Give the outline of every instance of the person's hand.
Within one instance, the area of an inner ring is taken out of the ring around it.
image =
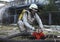
[[[33,26],[32,30],[34,31],[35,29]]]
[[[37,34],[38,33],[42,32],[42,29],[38,28],[40,29],[36,29]]]

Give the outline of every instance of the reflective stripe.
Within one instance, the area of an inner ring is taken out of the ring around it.
[[[24,8],[22,12],[19,16],[19,20],[21,20],[23,16],[23,15],[26,11]]]

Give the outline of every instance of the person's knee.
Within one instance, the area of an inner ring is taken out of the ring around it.
[[[18,25],[24,25],[23,21],[18,21]]]

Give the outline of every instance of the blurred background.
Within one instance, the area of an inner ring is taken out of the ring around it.
[[[29,6],[30,6],[30,4],[34,3],[37,4],[39,8],[39,16],[40,16],[40,18],[42,19],[42,21],[45,28],[52,28],[52,31],[54,29],[56,31],[57,30],[60,33],[60,0],[0,0],[0,34],[2,38],[3,33],[6,37],[8,33],[8,35],[11,35],[16,33],[19,33],[19,30],[17,25],[18,17],[19,17],[19,15],[23,9],[28,9]],[[57,34],[57,31],[56,34]],[[49,30],[48,30],[49,31]],[[6,35],[5,34],[6,34]]]
[[[2,24],[7,24],[5,25],[10,24],[14,23],[13,24],[17,23],[18,17],[22,10],[22,9],[27,8],[28,8],[30,4],[35,3],[39,6],[39,11],[40,13],[39,14],[42,20],[44,25],[60,25],[60,19],[59,21],[60,15],[60,4],[59,6],[60,2],[59,0],[41,0],[43,1],[39,0],[0,0],[0,11],[5,10],[2,12],[0,12],[1,14],[0,13],[0,18],[3,18],[1,19],[0,20]],[[2,14],[4,15],[1,15]],[[6,18],[7,18],[7,19],[6,20]]]

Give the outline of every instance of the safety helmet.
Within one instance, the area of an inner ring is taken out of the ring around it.
[[[35,4],[31,4],[29,8],[30,9],[38,9],[38,6]]]

